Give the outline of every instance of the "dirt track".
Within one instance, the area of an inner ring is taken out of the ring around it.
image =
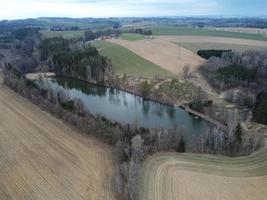
[[[266,199],[267,193],[267,152],[265,151],[248,157],[234,158],[228,158],[219,156],[188,154],[182,154],[168,153],[155,155],[145,161],[142,177],[142,183],[140,188],[141,194],[141,200],[177,200],[175,199],[184,200],[253,200],[262,200]]]
[[[155,39],[149,39],[133,41],[129,41],[120,39],[113,39],[109,41],[120,45],[128,49],[138,55],[162,67],[167,70],[176,74],[181,73],[183,68],[187,64],[189,64],[191,71],[195,70],[199,66],[206,61],[191,51],[188,50],[164,39],[157,38]]]
[[[27,200],[35,199],[52,200],[78,200],[82,199],[91,200],[103,200],[114,199],[112,192],[112,181],[114,165],[111,148],[85,135],[80,134],[71,129],[58,120],[34,106],[26,100],[7,89],[0,82],[0,200],[12,199]]]

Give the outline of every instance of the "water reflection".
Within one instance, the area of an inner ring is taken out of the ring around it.
[[[180,108],[176,108],[157,103],[150,101],[144,100],[141,98],[126,92],[101,86],[99,86],[76,80],[62,77],[55,78],[57,79],[42,81],[42,87],[56,91],[63,90],[67,91],[71,97],[79,98],[84,104],[86,109],[93,114],[99,113],[112,120],[117,121],[122,123],[137,124],[140,126],[147,128],[165,128],[184,127],[189,133],[198,134],[211,124],[201,119],[197,119],[189,114],[184,110]]]

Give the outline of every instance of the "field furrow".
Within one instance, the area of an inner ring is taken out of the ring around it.
[[[203,200],[213,200],[217,199],[230,200],[252,200],[264,200],[267,195],[267,150],[262,150],[262,151],[248,157],[234,158],[229,158],[221,156],[202,155],[192,154],[182,154],[168,153],[155,155],[146,160],[142,172],[142,177],[140,189],[140,194],[141,200],[159,200],[163,199],[168,200]]]
[[[0,85],[0,195],[1,199],[25,199],[64,200],[69,199],[73,200],[86,199],[104,200],[109,199],[114,199],[112,191],[112,182],[114,163],[111,148],[85,135],[78,133],[67,126],[57,119],[42,111],[23,98],[17,95],[2,85]]]

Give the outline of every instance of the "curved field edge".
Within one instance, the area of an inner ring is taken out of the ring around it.
[[[211,188],[214,190],[220,191],[223,187],[226,188],[227,195],[219,192],[215,199],[236,199],[240,198],[237,189],[233,187],[233,191],[230,186],[234,183],[240,186],[245,187],[249,186],[249,188],[255,190],[255,185],[259,184],[266,189],[267,183],[267,149],[262,149],[262,150],[252,155],[244,157],[232,158],[221,156],[194,154],[161,153],[148,158],[143,165],[141,173],[140,188],[140,200],[159,199],[166,197],[165,200],[179,199],[180,195],[187,198],[181,198],[184,199],[211,199],[208,193],[204,195],[200,190],[207,191]],[[262,194],[266,194],[266,192],[262,192],[263,188],[259,188]],[[261,196],[254,199],[265,199]],[[193,186],[198,182],[200,186]],[[196,190],[189,192],[190,188]],[[191,192],[193,196],[189,197]],[[199,198],[203,194],[203,198]],[[219,195],[226,195],[224,197]]]
[[[29,200],[34,199],[55,199],[62,200],[69,199],[73,200],[86,199],[116,199],[113,195],[112,182],[114,172],[115,164],[112,154],[112,149],[108,146],[99,142],[95,139],[77,132],[64,124],[59,120],[46,113],[13,92],[0,84],[0,108],[1,112],[0,119],[0,199],[25,199]]]
[[[159,66],[137,55],[128,49],[116,44],[105,41],[96,41],[91,44],[94,46],[99,50],[100,54],[109,58],[110,58],[115,69],[115,73],[120,74],[124,74],[136,76],[147,77],[161,76],[162,77],[174,77],[175,75]]]

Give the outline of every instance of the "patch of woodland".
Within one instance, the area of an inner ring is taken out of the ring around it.
[[[112,66],[111,61],[107,58],[99,54],[98,50],[96,48],[89,45],[85,47],[82,47],[78,49],[71,49],[71,43],[74,41],[67,40],[63,38],[59,38],[51,38],[43,40],[40,45],[41,60],[46,60],[49,64],[49,71],[52,71],[59,75],[63,75],[87,81],[103,81],[107,75],[112,73]]]
[[[198,50],[197,53],[199,56],[205,59],[208,59],[212,57],[219,57],[219,58],[221,57],[223,53],[227,53],[233,51],[231,50],[219,50],[211,49],[209,50]]]
[[[262,92],[266,91],[267,87],[267,51],[261,51],[249,50],[244,52],[224,52],[220,58],[216,57],[211,57],[205,65],[201,66],[200,71],[208,81],[211,86],[228,101],[235,104],[241,108],[252,110],[256,105],[257,96]],[[259,120],[259,114],[255,121],[265,121],[265,119]]]

